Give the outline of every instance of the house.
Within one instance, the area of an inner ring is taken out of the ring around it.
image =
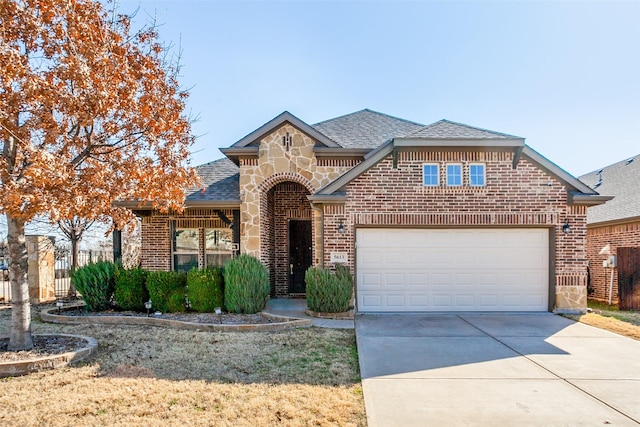
[[[640,194],[638,190],[640,186],[640,155],[630,158],[602,168],[579,177],[580,180],[603,195],[616,196],[607,204],[590,207],[587,211],[587,257],[589,261],[590,283],[590,298],[618,303],[618,269],[614,266],[619,263],[626,264],[625,257],[628,253],[618,254],[618,247],[633,247],[640,248]]]
[[[143,268],[186,270],[195,266],[218,265],[239,252],[257,256],[270,270],[272,298],[305,296],[304,272],[310,265],[329,267],[345,262],[355,274],[357,311],[582,311],[586,308],[587,268],[585,245],[587,207],[608,200],[526,145],[523,138],[444,120],[424,125],[366,109],[311,125],[285,111],[221,152],[227,157],[198,167],[206,188],[189,193],[184,213],[163,215],[140,203],[123,203],[143,219],[142,238]]]

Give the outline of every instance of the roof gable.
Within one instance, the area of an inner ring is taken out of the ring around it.
[[[590,207],[587,213],[587,222],[591,224],[640,217],[640,154],[627,159],[580,176],[579,180],[597,191],[602,195],[615,196],[612,200],[603,205]]]
[[[395,137],[399,137],[420,129],[424,127],[424,125],[377,112],[369,109],[366,109],[314,124],[312,127],[338,143],[345,148],[362,148],[373,149],[378,147],[390,139]]]
[[[247,147],[253,143],[258,142],[264,137],[281,127],[287,122],[321,144],[328,147],[340,147],[337,143],[325,135],[287,111],[285,111],[235,143],[230,147],[231,149]]]

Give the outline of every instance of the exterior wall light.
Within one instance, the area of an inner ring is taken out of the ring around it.
[[[345,227],[342,219],[339,220],[338,228],[338,232],[341,234],[345,234]]]
[[[566,234],[568,234],[570,231],[570,225],[568,219],[567,219],[562,227],[562,231]]]

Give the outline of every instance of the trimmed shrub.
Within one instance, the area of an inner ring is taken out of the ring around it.
[[[115,273],[115,286],[114,299],[119,308],[126,310],[143,311],[145,301],[149,300],[149,293],[145,285],[147,271],[138,268],[126,270],[121,267],[117,267]]]
[[[71,281],[76,290],[81,294],[86,305],[87,310],[92,311],[101,311],[109,309],[114,290],[114,278],[115,264],[111,262],[102,261],[95,263],[90,263],[77,269],[72,275]]]
[[[152,310],[164,312],[183,312],[186,308],[186,273],[182,272],[166,271],[152,271],[147,274],[146,284],[149,294],[149,298],[152,302]]]
[[[228,312],[253,314],[263,310],[269,298],[270,291],[269,276],[268,269],[256,258],[246,254],[243,254],[224,263],[224,301]]]
[[[353,279],[348,267],[343,265],[337,265],[335,273],[321,268],[315,267],[309,268],[305,274],[307,304],[310,310],[318,312],[337,313],[349,311],[349,306],[353,293]]]
[[[215,308],[224,306],[224,293],[222,268],[208,267],[202,270],[192,270],[187,273],[187,295],[192,309],[198,312],[205,313],[209,313],[213,312]]]

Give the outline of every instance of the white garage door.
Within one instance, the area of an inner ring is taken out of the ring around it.
[[[548,311],[549,279],[549,246],[548,231],[544,229],[376,229],[357,229],[356,237],[357,307],[360,312],[426,311]]]

